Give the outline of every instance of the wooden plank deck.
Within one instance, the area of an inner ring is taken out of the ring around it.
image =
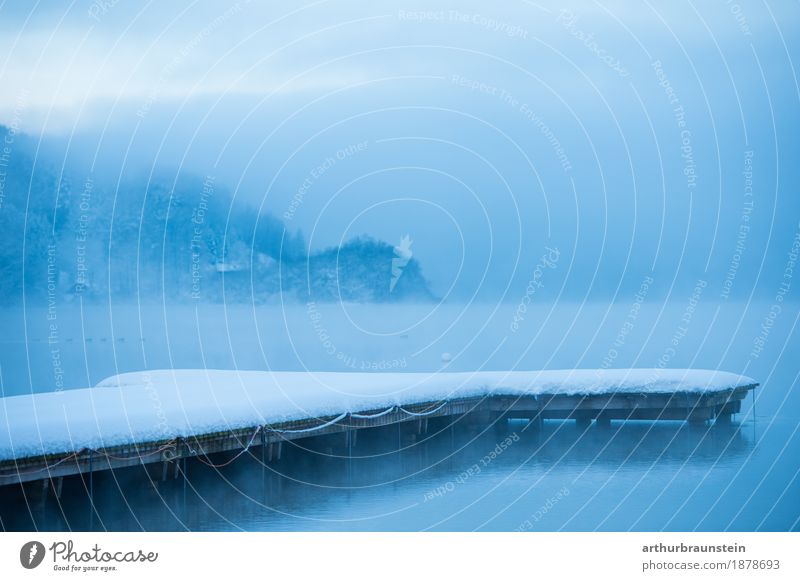
[[[587,396],[546,394],[517,397],[505,396],[477,397],[434,402],[427,402],[384,410],[365,410],[359,413],[302,420],[192,436],[68,453],[14,459],[0,462],[0,487],[44,480],[44,486],[66,476],[161,463],[163,475],[177,473],[177,463],[183,459],[197,457],[204,458],[227,452],[243,453],[260,447],[260,453],[265,460],[280,456],[283,442],[341,433],[351,434],[346,437],[346,442],[353,442],[357,431],[391,425],[426,421],[432,418],[449,417],[457,422],[464,421],[480,429],[488,429],[493,425],[508,419],[521,418],[530,420],[535,427],[545,420],[575,420],[579,425],[588,426],[593,420],[599,425],[606,425],[612,420],[687,421],[693,423],[717,422],[730,423],[732,414],[740,412],[742,399],[759,384],[752,384],[729,389],[698,393],[692,392],[660,393],[611,393]],[[61,487],[53,484],[54,491]]]

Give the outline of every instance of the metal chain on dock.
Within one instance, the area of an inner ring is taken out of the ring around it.
[[[187,444],[187,446],[192,454],[197,456],[198,460],[212,468],[220,468],[225,467],[231,464],[241,456],[247,452],[254,442],[256,437],[263,429],[262,427],[258,427],[254,432],[249,441],[244,448],[226,462],[220,464],[216,464],[203,458],[203,456],[208,457],[206,454],[199,455]]]
[[[82,449],[72,453],[59,460],[53,464],[44,466],[43,468],[22,472],[17,472],[10,474],[0,474],[0,477],[6,478],[11,477],[19,477],[19,475],[24,475],[33,474],[49,470],[69,460],[78,456],[82,453],[88,449]]]
[[[435,408],[424,412],[412,412],[400,407],[398,409],[409,416],[418,417],[430,415],[439,411],[447,405],[449,401],[445,400],[445,401]]]
[[[278,433],[285,433],[289,434],[300,433],[306,433],[316,431],[331,426],[348,417],[349,413],[346,412],[329,421],[318,426],[302,429],[276,429],[269,427],[268,429],[273,432]]]
[[[381,417],[386,415],[400,408],[396,406],[391,406],[391,407],[381,412],[374,414],[366,414],[353,413],[349,416],[356,419],[373,419]]]
[[[177,442],[177,439],[172,439],[169,443],[165,444],[154,450],[144,453],[138,453],[134,456],[116,456],[104,451],[96,450],[95,451],[110,459],[117,460],[127,460],[133,458],[145,458],[153,455],[160,454],[166,450],[175,446]]]
[[[134,456],[116,456],[109,453],[104,450],[100,449],[83,448],[77,451],[71,453],[52,464],[48,464],[41,468],[33,470],[21,472],[17,472],[10,474],[0,474],[0,478],[17,477],[21,475],[25,475],[34,474],[47,471],[48,472],[59,465],[72,459],[76,459],[85,453],[96,453],[110,459],[117,460],[127,460],[133,458],[143,458],[162,453],[165,450],[174,446],[175,440],[163,445],[157,449],[143,454],[138,454]]]

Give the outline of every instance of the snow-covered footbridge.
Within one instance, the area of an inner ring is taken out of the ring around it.
[[[229,464],[241,455],[250,453],[266,462],[279,457],[284,443],[300,439],[343,433],[342,444],[351,447],[359,430],[379,429],[392,424],[417,434],[438,429],[462,422],[479,430],[492,429],[513,418],[527,418],[535,429],[546,419],[573,420],[583,426],[608,424],[612,420],[677,420],[693,422],[729,422],[748,392],[758,385],[750,378],[721,371],[646,369],[450,373],[364,373],[171,370],[128,373],[111,377],[90,388],[0,398],[0,486],[42,481],[42,489],[60,490],[62,477],[79,474],[90,479],[93,472],[152,464],[147,475],[165,478],[177,473],[190,457],[215,465]]]

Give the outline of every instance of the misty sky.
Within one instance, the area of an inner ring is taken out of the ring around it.
[[[363,233],[397,244],[406,233],[413,241],[412,250],[438,295],[518,299],[545,254],[556,248],[559,260],[544,268],[542,293],[578,297],[632,291],[650,274],[661,291],[686,293],[702,278],[719,297],[727,276],[733,296],[773,295],[780,284],[798,226],[800,91],[796,74],[800,5],[788,2],[585,2],[554,5],[531,2],[244,2],[145,3],[100,1],[0,3],[0,122],[27,133],[80,179],[91,174],[112,181],[126,172],[148,172],[155,168],[214,176],[234,193],[234,202],[269,211],[303,231],[312,249],[329,246]]]

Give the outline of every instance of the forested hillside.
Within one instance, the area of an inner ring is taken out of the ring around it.
[[[392,263],[396,250],[390,244],[364,237],[349,241],[342,246],[309,254],[301,231],[288,231],[283,221],[250,205],[233,201],[225,186],[210,178],[164,173],[128,175],[117,183],[106,183],[89,176],[77,176],[44,157],[35,158],[25,136],[13,135],[13,145],[0,162],[0,230],[4,236],[0,248],[0,292],[7,302],[26,296],[94,300],[137,300],[269,301],[281,291],[285,299],[310,300],[384,301],[432,297],[417,260],[410,259],[392,285]],[[0,145],[4,142],[9,130],[0,127]]]

